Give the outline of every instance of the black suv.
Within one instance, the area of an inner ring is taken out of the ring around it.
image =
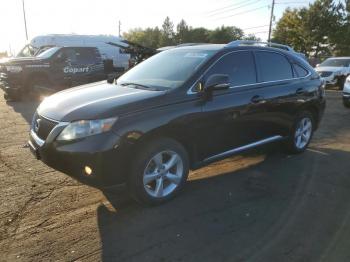
[[[295,53],[274,48],[252,45],[244,45],[240,42],[233,42],[226,45],[201,45],[181,47],[162,52],[144,61],[123,75],[114,84],[100,83],[82,86],[63,91],[45,99],[38,108],[33,119],[29,143],[32,152],[47,165],[87,182],[101,187],[126,182],[132,195],[139,201],[148,204],[161,203],[173,197],[185,184],[189,171],[239,152],[264,144],[282,140],[289,152],[299,153],[305,150],[319,124],[325,108],[325,95],[323,83],[314,69]]]
[[[50,93],[67,88],[97,81],[107,79],[107,72],[99,50],[94,47],[53,47],[34,57],[24,57],[14,58],[0,65],[0,86],[5,92],[4,96],[6,100],[19,100],[31,93]]]

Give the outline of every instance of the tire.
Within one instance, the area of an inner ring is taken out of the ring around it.
[[[152,140],[142,145],[141,150],[135,155],[135,161],[131,163],[130,172],[127,184],[133,198],[140,203],[146,205],[155,205],[163,203],[171,199],[183,189],[187,179],[189,171],[189,160],[188,155],[184,147],[175,140],[167,138],[160,138],[155,140]]]
[[[345,83],[346,79],[346,78],[347,77],[343,76],[339,78],[337,82],[337,85],[339,90],[343,90],[344,88]]]
[[[301,153],[305,151],[309,144],[312,138],[315,124],[313,116],[310,112],[307,111],[303,111],[303,112],[299,114],[294,123],[288,139],[286,142],[286,149],[288,153],[295,154]]]
[[[343,103],[344,107],[349,108],[350,108],[350,101],[348,100],[343,99]]]
[[[15,93],[4,93],[4,95],[3,96],[6,102],[17,102],[22,100],[22,96],[21,93],[17,92]]]

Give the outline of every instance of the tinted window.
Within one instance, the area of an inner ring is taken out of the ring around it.
[[[62,59],[62,60],[71,62],[75,63],[76,61],[76,51],[73,49],[68,48],[70,49],[68,49],[66,48],[58,52],[57,57],[58,58]],[[43,55],[45,53],[44,51]]]
[[[260,74],[260,81],[264,82],[281,80],[293,78],[293,74],[291,65],[285,56],[272,52],[256,52],[257,64],[259,68]]]
[[[233,86],[237,86],[251,84],[256,83],[256,73],[254,59],[252,53],[247,51],[240,51],[242,52],[237,52],[225,55],[210,69],[206,75],[208,77],[213,74],[225,74],[229,75],[231,84]]]
[[[76,54],[77,56],[77,62],[81,64],[94,64],[96,61],[97,53],[95,49],[89,48],[80,48],[82,49],[78,49]]]
[[[298,77],[306,77],[304,76],[308,75],[308,71],[299,65],[298,64],[294,64],[294,68]]]

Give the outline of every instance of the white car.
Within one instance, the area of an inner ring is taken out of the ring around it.
[[[343,102],[344,106],[350,108],[350,76],[348,76],[345,82],[343,92]]]
[[[341,89],[343,89],[346,77],[350,75],[350,57],[336,57],[332,58],[329,58],[320,64],[316,66],[316,70],[320,76],[324,79],[327,85],[336,85]]]

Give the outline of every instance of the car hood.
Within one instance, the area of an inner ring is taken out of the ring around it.
[[[1,64],[6,65],[16,65],[25,64],[40,63],[44,61],[45,60],[37,57],[19,57],[17,58],[11,58],[1,62]]]
[[[336,72],[341,71],[345,68],[341,67],[328,67],[324,66],[326,67],[318,67],[314,69],[318,72]]]
[[[167,91],[156,91],[141,89],[137,89],[113,84],[109,84],[105,81],[92,84],[85,85],[65,90],[46,98],[40,105],[36,111],[42,116],[56,121],[69,122],[79,120],[83,120],[100,119],[118,116],[136,111],[143,110],[148,107],[156,106],[161,102],[160,97],[164,95]]]

